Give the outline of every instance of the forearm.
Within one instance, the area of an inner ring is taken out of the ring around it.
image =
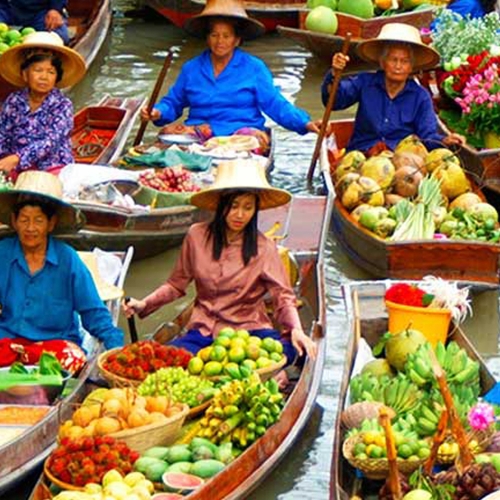
[[[143,299],[146,304],[145,308],[139,315],[140,319],[146,317],[165,305],[175,300],[184,296],[185,292],[177,289],[168,282],[167,282]]]
[[[106,349],[110,349],[121,346],[124,344],[123,332],[113,325],[109,312],[105,306],[87,310],[81,313],[82,325],[91,335],[99,339],[104,345]]]

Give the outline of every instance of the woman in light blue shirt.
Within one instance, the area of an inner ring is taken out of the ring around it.
[[[200,55],[186,62],[183,66],[176,82],[149,114],[146,107],[141,112],[141,119],[146,120],[153,120],[156,125],[161,126],[171,123],[181,116],[185,108],[190,108],[185,124],[192,126],[204,125],[205,137],[212,135],[219,136],[230,135],[245,127],[249,127],[262,131],[266,130],[264,113],[280,125],[300,134],[319,131],[318,124],[312,121],[307,113],[291,104],[280,92],[274,84],[272,75],[263,61],[239,48],[241,41],[255,38],[263,33],[264,29],[261,23],[249,18],[239,2],[226,2],[221,6],[209,0],[203,12],[188,21],[184,28],[193,35],[206,37],[208,48]]]
[[[55,339],[68,340],[80,345],[82,340],[80,336],[79,317],[84,328],[93,336],[102,341],[107,349],[123,345],[123,332],[113,325],[110,314],[100,297],[90,273],[74,249],[50,235],[54,232],[59,233],[75,232],[79,225],[79,210],[61,201],[62,187],[59,179],[50,173],[39,171],[29,171],[19,174],[14,190],[0,192],[0,222],[11,225],[16,232],[14,236],[0,240],[0,338],[24,338],[35,342]]]

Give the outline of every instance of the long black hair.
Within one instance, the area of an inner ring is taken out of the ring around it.
[[[51,52],[38,52],[31,54],[22,62],[21,67],[21,72],[27,69],[33,64],[48,61],[50,62],[56,71],[57,76],[56,79],[56,83],[62,80],[63,74],[63,68],[62,61],[60,57]]]
[[[208,237],[213,237],[212,254],[214,260],[219,260],[224,247],[228,246],[226,217],[230,210],[235,199],[239,196],[249,194],[249,191],[241,190],[237,190],[221,194],[214,217],[208,228]],[[257,255],[258,251],[257,241],[258,235],[258,221],[259,197],[255,193],[255,212],[243,232],[242,258],[245,266],[248,264],[251,258]]]

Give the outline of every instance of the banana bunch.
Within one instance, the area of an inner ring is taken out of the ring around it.
[[[218,444],[232,442],[234,446],[243,449],[265,433],[268,427],[275,423],[278,419],[284,404],[284,396],[280,392],[276,380],[270,379],[263,383],[255,372],[248,378],[240,380],[234,380],[220,388],[214,397],[211,405],[206,411],[204,416],[200,421],[200,429],[197,435]]]
[[[416,410],[414,416],[416,420],[415,427],[416,432],[422,437],[432,436],[436,433],[441,413],[444,407],[436,401],[429,395],[421,400],[419,405]]]
[[[371,419],[364,419],[359,427],[350,429],[346,434],[346,438],[350,437],[361,432],[367,432],[374,431],[383,433],[384,431],[383,427],[380,424],[378,418],[373,418]]]
[[[393,424],[393,429],[395,432],[399,432],[406,435],[408,434],[412,437],[418,437],[415,431],[415,427],[417,421],[413,413],[406,413],[405,415],[399,416],[396,419]]]
[[[430,384],[435,378],[431,362],[430,351],[432,347],[430,343],[425,343],[420,345],[416,351],[408,355],[405,367],[405,372],[412,381],[420,387]]]
[[[381,402],[390,407],[395,411],[397,415],[404,414],[413,411],[419,404],[422,394],[417,385],[410,380],[404,373],[399,373],[396,377],[388,380],[383,387],[383,398]]]
[[[479,362],[472,360],[464,349],[459,346],[455,341],[447,343],[446,349],[441,342],[438,342],[435,352],[438,361],[446,373],[448,383],[465,384],[479,384]]]
[[[383,387],[390,379],[390,377],[386,375],[378,377],[368,372],[365,372],[357,375],[350,380],[350,400],[351,404],[362,401],[383,401]]]

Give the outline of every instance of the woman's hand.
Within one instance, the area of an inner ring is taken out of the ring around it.
[[[466,144],[466,138],[463,136],[457,133],[450,133],[448,136],[444,137],[443,141],[442,141],[446,146],[457,145],[461,146]]]
[[[141,313],[146,307],[146,302],[143,300],[139,300],[132,298],[128,298],[126,301],[125,298],[122,302],[122,309],[126,317],[126,318],[130,318],[135,314]]]
[[[317,349],[315,342],[309,337],[305,334],[301,328],[294,328],[291,333],[292,344],[297,351],[300,357],[304,354],[304,350],[309,358],[315,359],[316,355]]]
[[[20,157],[15,154],[13,154],[0,159],[0,171],[2,171],[6,173],[9,173],[17,167],[19,163],[19,158]]]
[[[64,24],[64,19],[60,12],[54,9],[50,9],[47,13],[44,20],[47,31],[51,31],[56,29],[60,27]]]
[[[343,71],[350,59],[349,56],[343,54],[343,53],[339,52],[334,54],[332,58],[332,69],[335,71]]]
[[[160,119],[161,117],[161,113],[158,109],[154,108],[149,113],[148,108],[149,107],[142,107],[140,113],[140,117],[142,121],[155,121]]]

